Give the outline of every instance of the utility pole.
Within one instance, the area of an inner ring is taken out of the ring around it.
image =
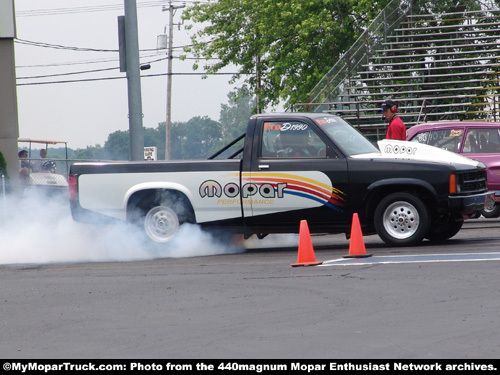
[[[170,160],[171,152],[171,107],[172,85],[172,62],[173,58],[172,54],[173,44],[173,27],[174,25],[173,20],[174,14],[176,9],[184,8],[186,6],[184,5],[173,6],[171,0],[168,7],[163,7],[163,11],[169,11],[169,23],[168,46],[167,59],[168,63],[167,70],[167,92],[166,115],[166,131],[165,138],[166,142],[165,147],[165,160]]]
[[[130,159],[133,161],[139,161],[144,160],[144,139],[142,115],[142,105],[140,75],[139,50],[138,39],[137,12],[136,0],[124,0],[125,16],[118,17],[119,38],[120,52],[120,71],[127,73],[128,91],[129,122],[130,140]]]

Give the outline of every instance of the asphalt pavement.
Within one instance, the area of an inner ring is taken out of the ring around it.
[[[376,262],[384,257],[412,257],[422,255],[479,254],[499,252],[499,220],[481,221],[466,224],[456,237],[440,245],[423,244],[413,248],[388,248],[375,236],[365,236],[364,242],[373,262],[366,264],[327,265],[342,261],[350,243],[342,236],[313,236],[314,252],[317,259],[326,262],[323,266],[291,267],[298,255],[293,237],[284,247],[269,241],[242,253],[118,262],[17,263],[0,266],[0,310],[2,325],[0,352],[4,358],[175,358],[213,359],[316,358],[327,359],[372,358],[376,359],[449,358],[465,359],[498,358],[500,351],[500,276],[498,259],[443,260],[400,262]]]

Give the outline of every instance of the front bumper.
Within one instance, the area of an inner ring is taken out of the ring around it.
[[[494,199],[497,204],[500,203],[500,191],[493,191],[494,195]]]
[[[486,192],[484,193],[466,196],[449,196],[450,208],[454,209],[453,210],[463,214],[468,214],[484,209],[486,206],[491,208],[494,206],[495,202],[494,192]]]

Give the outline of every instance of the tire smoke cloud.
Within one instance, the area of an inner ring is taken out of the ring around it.
[[[19,196],[11,195],[0,197],[0,264],[33,264],[90,262],[136,261],[170,257],[174,258],[203,256],[245,252],[244,246],[224,238],[219,238],[201,230],[198,226],[186,224],[182,226],[176,238],[168,244],[157,244],[147,239],[139,228],[127,223],[110,225],[77,223],[72,219],[67,195],[49,196],[32,189]]]

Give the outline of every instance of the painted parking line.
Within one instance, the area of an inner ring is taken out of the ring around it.
[[[374,256],[366,258],[344,258],[322,262],[324,263],[319,266],[331,266],[340,265],[344,266],[349,265],[359,265],[382,264],[403,263],[448,262],[480,261],[493,260],[500,260],[500,252],[493,252],[491,253],[468,253],[446,254],[411,255],[401,256],[396,255],[394,256]]]

